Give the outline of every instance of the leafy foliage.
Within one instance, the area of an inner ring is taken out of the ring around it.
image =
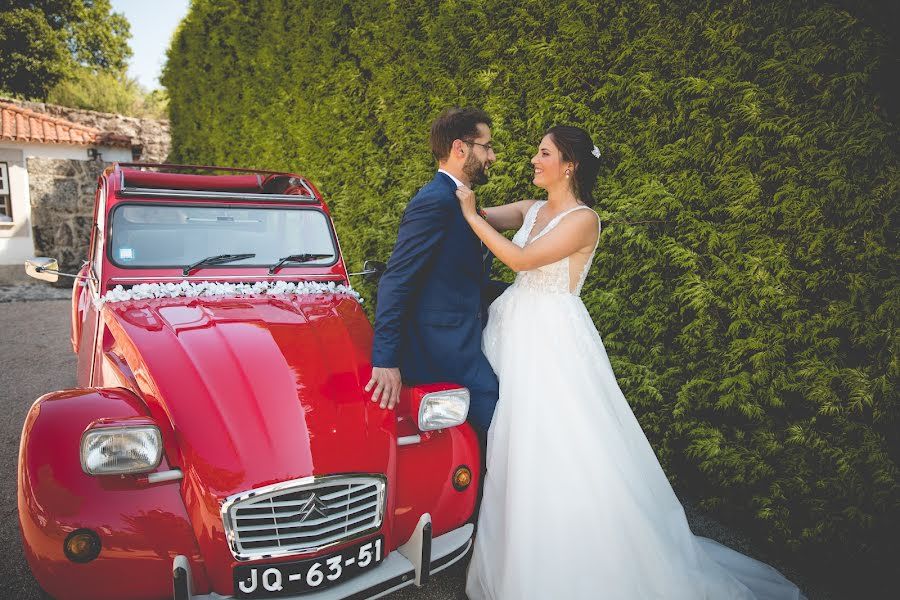
[[[48,102],[60,105],[120,114],[137,117],[145,117],[161,119],[167,118],[167,95],[164,90],[156,90],[148,92],[134,79],[127,76],[124,72],[96,71],[85,68],[77,68],[73,75],[63,80],[54,87],[47,96]]]
[[[111,12],[110,0],[45,0],[38,2],[23,0],[3,0],[0,12],[0,70],[0,90],[10,94],[43,100],[53,87],[80,67],[88,67],[95,70],[122,71],[131,53],[127,43],[130,34],[128,22],[121,14]]]
[[[621,384],[676,488],[724,517],[753,526],[761,536],[841,575],[863,566],[875,572],[898,558],[896,539],[900,533],[900,440],[897,212],[899,179],[896,111],[896,47],[876,4],[852,14],[855,4],[803,1],[650,2],[503,0],[486,5],[475,1],[380,0],[316,2],[196,0],[170,49],[163,81],[169,90],[176,161],[294,170],[307,174],[325,191],[350,263],[388,256],[403,207],[434,170],[426,142],[429,121],[446,105],[480,105],[495,117],[494,135],[505,146],[480,197],[488,204],[535,196],[528,159],[545,128],[556,123],[575,123],[592,132],[606,162],[596,189],[604,227],[598,255],[583,296],[608,348]]]

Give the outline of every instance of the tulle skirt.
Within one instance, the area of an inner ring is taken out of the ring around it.
[[[466,591],[471,600],[574,599],[668,600],[737,599],[795,600],[803,595],[774,568],[691,532],[683,510],[639,424],[619,388],[600,337],[581,300],[575,295],[539,292],[513,284],[492,306],[483,339],[484,351],[500,380],[500,397],[488,436],[486,475],[473,556],[469,568]]]

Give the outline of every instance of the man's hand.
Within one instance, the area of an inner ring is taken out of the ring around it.
[[[401,388],[401,376],[399,368],[393,368],[373,367],[371,378],[365,388],[366,393],[375,390],[371,398],[372,402],[380,402],[380,408],[384,408],[393,409],[399,401],[399,396]]]

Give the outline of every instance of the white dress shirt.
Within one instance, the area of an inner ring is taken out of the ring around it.
[[[457,188],[462,187],[465,185],[464,183],[447,171],[441,168],[437,171],[444,174],[451,178],[451,180],[456,184]]]

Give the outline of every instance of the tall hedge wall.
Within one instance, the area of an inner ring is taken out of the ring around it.
[[[612,0],[358,1],[197,0],[173,41],[163,81],[169,93],[175,161],[292,170],[306,173],[327,195],[350,265],[388,256],[404,205],[435,169],[426,142],[429,121],[447,105],[481,105],[495,117],[494,135],[504,146],[480,197],[490,205],[541,194],[530,185],[529,159],[545,127],[558,123],[575,123],[592,132],[606,162],[596,189],[604,230],[584,299],[606,343],[622,386],[679,493],[809,560],[827,566],[879,568],[896,560],[900,528],[900,403],[897,396],[900,298],[897,240],[898,155],[895,40],[876,7],[806,1],[617,2]]]

